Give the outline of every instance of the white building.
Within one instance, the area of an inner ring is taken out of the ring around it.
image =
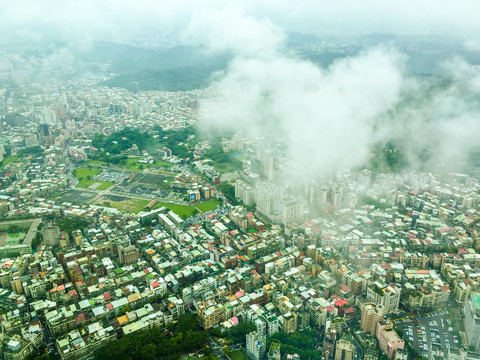
[[[382,306],[384,310],[384,314],[391,312],[396,312],[399,306],[401,294],[401,288],[395,288],[393,284],[389,285],[376,281],[372,285],[368,286],[367,291],[366,301]]]
[[[265,358],[266,348],[266,336],[258,333],[255,331],[246,335],[246,352],[249,357],[254,360],[261,360]]]

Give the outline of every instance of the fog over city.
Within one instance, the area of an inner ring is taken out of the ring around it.
[[[412,169],[422,168],[425,164],[455,166],[465,163],[475,144],[480,125],[478,119],[479,101],[475,93],[480,87],[480,75],[478,62],[471,63],[462,56],[465,52],[478,61],[480,48],[479,42],[480,26],[475,15],[479,5],[474,1],[461,1],[462,6],[428,1],[421,2],[368,1],[360,3],[352,1],[323,2],[295,1],[240,2],[204,1],[139,1],[133,8],[130,1],[68,1],[59,6],[58,1],[15,1],[3,5],[0,17],[2,40],[5,44],[50,41],[62,41],[62,46],[54,50],[42,59],[30,58],[33,68],[40,70],[47,64],[61,64],[75,68],[79,61],[74,53],[80,49],[89,49],[96,40],[147,47],[185,45],[203,45],[205,54],[229,53],[230,57],[226,68],[213,73],[210,79],[215,97],[201,105],[201,121],[209,128],[269,134],[285,138],[289,144],[289,160],[308,163],[308,173],[329,173],[337,167],[355,167],[364,165],[371,155],[372,146],[393,142],[406,156]],[[445,37],[446,41],[459,44],[463,54],[451,54],[445,59],[438,59],[434,76],[426,76],[408,66],[409,56],[399,45],[403,40],[390,37],[367,44],[355,53],[340,57],[328,64],[315,63],[287,45],[288,35],[291,31],[322,36],[360,36],[375,33]],[[3,60],[2,73],[21,82],[24,75]],[[439,85],[439,78],[446,81]]]

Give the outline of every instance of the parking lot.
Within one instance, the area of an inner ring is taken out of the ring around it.
[[[442,351],[447,353],[449,348],[459,348],[461,345],[460,340],[454,332],[454,328],[447,311],[443,311],[421,316],[416,319],[411,319],[401,320],[395,323],[404,333],[404,339],[409,341],[411,345],[421,356],[426,358],[433,352]]]

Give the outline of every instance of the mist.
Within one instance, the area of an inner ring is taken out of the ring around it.
[[[87,0],[80,2],[72,0],[62,1],[61,5],[55,0],[36,1],[32,0],[19,0],[0,3],[0,29],[2,36],[0,43],[15,41],[38,41],[50,39],[72,42],[105,41],[150,46],[174,45],[180,43],[191,43],[208,34],[193,34],[188,31],[192,23],[196,23],[214,13],[219,14],[214,23],[224,21],[223,13],[234,12],[261,22],[264,18],[284,30],[319,35],[361,35],[373,33],[416,34],[431,34],[466,38],[466,44],[473,46],[479,42],[480,26],[477,15],[480,10],[480,4],[474,0],[461,0],[454,3],[425,0],[420,3],[410,0],[400,2],[391,0],[384,1],[370,0],[360,2],[349,0],[312,2],[305,0],[269,0],[260,2],[251,0],[235,0],[226,2],[219,0],[167,0],[163,1],[145,0],[136,1],[128,0]],[[222,39],[225,34],[219,33],[216,38]],[[203,28],[216,24],[204,23]],[[246,32],[251,32],[251,28],[244,28]]]
[[[479,50],[480,25],[476,18],[479,8],[477,2],[466,0],[454,5],[427,1],[421,3],[368,0],[363,6],[354,1],[322,2],[314,5],[304,1],[270,1],[261,4],[251,1],[222,2],[218,1],[140,1],[133,6],[131,1],[86,1],[81,3],[68,1],[61,7],[54,1],[39,2],[24,0],[0,5],[0,27],[4,35],[2,43],[40,42],[54,40],[63,44],[42,58],[4,54],[0,59],[0,80],[12,80],[18,85],[30,80],[46,81],[55,66],[72,73],[83,65],[75,58],[79,49],[90,49],[96,40],[148,47],[204,44],[210,54],[229,52],[232,56],[227,68],[212,74],[210,93],[214,95],[201,104],[199,128],[207,132],[241,132],[250,136],[272,136],[288,144],[285,162],[295,168],[294,174],[285,174],[294,177],[322,176],[343,168],[358,168],[368,164],[374,147],[393,142],[407,158],[410,169],[432,168],[441,165],[447,168],[460,168],[469,161],[469,154],[476,149],[475,134],[480,130],[478,121],[480,76],[479,67],[461,56],[450,59],[441,64],[441,77],[413,75],[407,65],[411,55],[402,50],[397,43],[386,41],[343,56],[324,66],[309,60],[302,54],[288,47],[288,34],[295,31],[321,35],[363,35],[373,33],[444,35],[461,39],[464,51],[476,54]]]
[[[251,18],[234,18],[225,14],[219,28],[212,24],[211,34],[224,34],[221,42],[216,39],[209,44],[214,48],[227,48],[237,54],[225,72],[216,74],[216,80],[212,87],[215,96],[203,103],[200,110],[201,128],[208,132],[240,132],[248,136],[273,136],[289,144],[286,159],[288,171],[281,178],[323,177],[338,170],[365,167],[372,156],[373,147],[393,143],[406,158],[409,170],[432,170],[441,167],[445,170],[465,170],[471,152],[476,149],[476,135],[480,129],[479,114],[480,106],[478,94],[480,79],[479,66],[470,64],[460,56],[441,64],[442,75],[438,77],[411,74],[406,67],[408,55],[401,52],[392,42],[364,49],[357,55],[338,59],[327,67],[321,67],[288,50],[285,45],[284,30],[276,27],[267,21],[256,21]],[[252,28],[261,35],[259,40],[262,50],[258,52],[252,39]],[[238,39],[239,34],[245,34],[245,38]]]

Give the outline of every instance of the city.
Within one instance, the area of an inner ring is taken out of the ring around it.
[[[324,115],[324,104],[318,105],[319,110],[301,109],[310,99],[322,92],[334,104],[337,95],[363,87],[370,79],[357,80],[357,63],[380,58],[379,71],[391,68],[392,58],[376,50],[351,56],[351,38],[327,42],[318,40],[291,40],[296,51],[348,55],[340,57],[320,77],[336,84],[311,93],[288,78],[268,86],[262,83],[247,92],[250,76],[242,72],[256,61],[272,64],[272,73],[283,67],[270,62],[268,48],[263,56],[240,52],[222,71],[209,53],[201,61],[209,64],[213,86],[194,76],[185,87],[184,73],[176,68],[168,77],[160,71],[164,87],[151,88],[138,71],[133,76],[112,72],[120,67],[112,60],[100,57],[68,66],[60,62],[32,62],[18,42],[18,50],[0,50],[0,358],[5,360],[77,359],[373,360],[373,359],[480,359],[480,166],[477,149],[469,144],[470,137],[458,137],[450,127],[438,131],[438,142],[423,139],[417,128],[405,125],[407,139],[383,137],[382,123],[391,116],[417,115],[425,104],[411,105],[411,98],[419,95],[425,83],[415,78],[418,89],[395,100],[381,87],[364,91],[372,94],[338,103],[338,121],[314,120]],[[446,85],[432,81],[428,90],[442,100],[450,93],[455,104],[467,97],[473,103],[458,121],[477,116],[478,90],[473,84],[480,78],[477,64],[470,83],[459,76]],[[292,69],[314,66],[299,56],[273,54],[287,68],[290,61],[296,64]],[[385,104],[365,111],[348,107],[377,96]],[[185,48],[169,61],[183,61],[198,50]],[[445,146],[464,155],[440,160]],[[353,90],[337,79],[339,68],[349,76]],[[287,99],[283,91],[291,85],[298,92]],[[198,64],[180,67],[189,74]],[[464,83],[467,90],[459,96],[457,91]],[[271,25],[259,22],[259,31]],[[410,86],[413,78],[401,78]],[[476,128],[471,131],[476,146]]]

